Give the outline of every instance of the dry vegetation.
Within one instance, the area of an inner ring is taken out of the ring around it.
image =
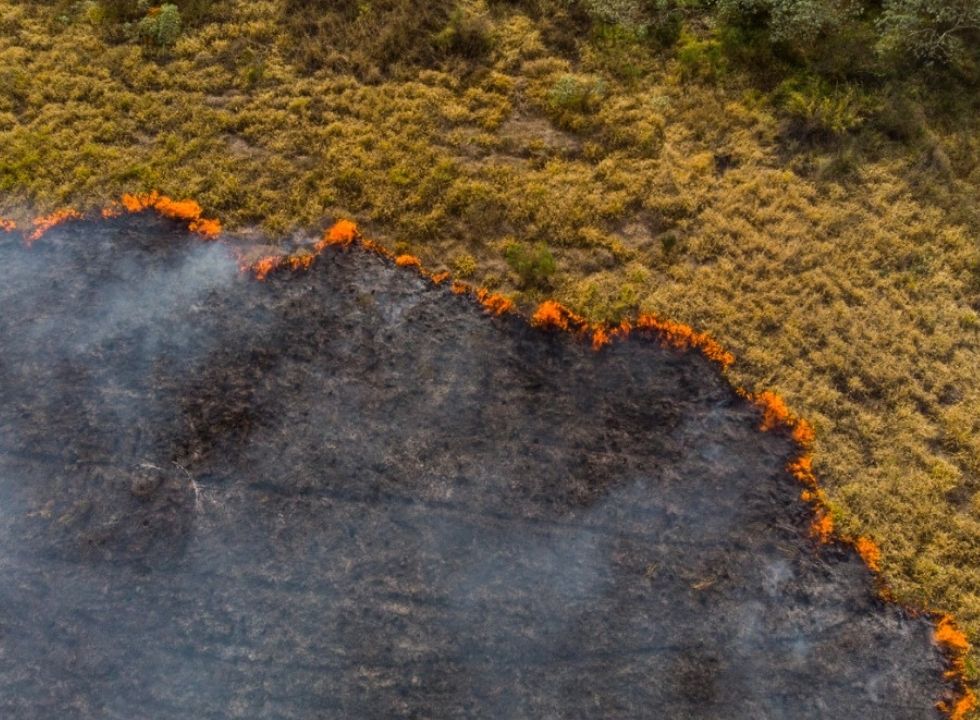
[[[98,207],[123,193],[157,189],[176,197],[193,197],[231,229],[258,226],[273,237],[320,228],[334,217],[350,216],[393,249],[510,297],[525,308],[552,296],[592,320],[613,320],[647,311],[704,329],[735,353],[734,382],[779,391],[817,430],[815,470],[826,486],[838,526],[879,543],[881,569],[901,599],[954,612],[976,643],[980,640],[980,140],[980,101],[968,74],[938,81],[926,71],[903,84],[839,82],[804,73],[761,74],[705,23],[690,22],[656,42],[632,36],[618,25],[591,26],[588,15],[566,3],[411,2],[307,3],[279,0],[186,4],[182,29],[173,44],[133,39],[96,2],[51,5],[0,0],[0,215],[17,219],[67,206]]]

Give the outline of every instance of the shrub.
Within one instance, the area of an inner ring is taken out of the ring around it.
[[[646,17],[644,5],[640,0],[581,0],[583,6],[587,12],[593,19],[603,23],[631,26],[636,26],[644,24]]]
[[[587,128],[592,123],[587,117],[598,110],[606,95],[606,86],[601,78],[591,75],[564,74],[560,76],[548,92],[547,101],[547,108],[553,120],[560,126],[568,130],[579,131]]]
[[[95,14],[98,20],[110,23],[136,21],[150,13],[156,14],[155,8],[157,4],[146,0],[98,0],[99,12]],[[207,16],[215,3],[214,0],[175,0],[172,4],[176,6],[183,20],[194,22]]]
[[[176,5],[170,3],[151,9],[148,13],[139,23],[137,27],[137,33],[141,40],[162,47],[168,47],[176,43],[181,31],[181,17],[179,9]]]
[[[486,7],[482,2],[474,5],[466,4],[454,9],[445,27],[433,37],[435,45],[444,52],[461,56],[470,59],[479,59],[486,55],[492,47],[491,36],[492,27]]]
[[[553,85],[548,96],[549,104],[554,110],[567,112],[586,113],[596,110],[606,93],[605,85],[601,78],[591,76],[564,74]]]
[[[453,269],[458,277],[465,278],[471,277],[476,272],[477,266],[477,261],[470,253],[463,253],[456,256],[453,260]]]
[[[555,272],[557,268],[555,259],[548,247],[541,242],[533,246],[512,240],[505,248],[504,253],[507,263],[518,276],[520,284],[523,288],[546,287],[550,278]]]
[[[665,121],[650,102],[644,102],[640,99],[628,97],[617,97],[604,104],[598,115],[601,126],[601,138],[608,147],[634,150],[647,157],[653,157],[659,154],[665,139]]]
[[[832,85],[819,78],[810,78],[804,81],[792,80],[783,84],[776,94],[781,100],[782,108],[795,124],[800,132],[805,135],[841,136],[857,128],[863,123],[870,110],[870,101],[852,85]]]
[[[716,79],[723,74],[726,68],[726,61],[723,51],[722,43],[716,38],[699,39],[682,29],[678,37],[677,52],[677,58],[684,76],[690,78],[694,77],[706,80]]]

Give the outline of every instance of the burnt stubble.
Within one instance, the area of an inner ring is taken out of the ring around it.
[[[759,418],[706,360],[636,335],[596,352],[571,336],[535,331],[514,315],[491,319],[477,304],[363,251],[329,249],[308,272],[275,273],[262,283],[239,271],[229,246],[198,241],[166,220],[139,216],[64,225],[27,249],[14,237],[0,242],[0,461],[0,716],[12,718],[208,719],[213,718],[935,718],[944,667],[926,621],[876,599],[871,576],[852,551],[813,543],[798,486],[783,468],[794,449],[788,436],[758,431]]]

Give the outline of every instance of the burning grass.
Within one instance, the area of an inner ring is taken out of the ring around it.
[[[129,212],[134,213],[151,209],[166,217],[187,222],[190,230],[205,237],[216,238],[221,232],[221,224],[218,220],[203,218],[203,210],[197,202],[192,200],[176,200],[154,191],[149,193],[136,195],[124,194],[121,199],[122,206]]]
[[[966,720],[978,706],[977,696],[971,688],[963,683],[966,672],[966,662],[972,647],[965,634],[959,629],[951,616],[943,614],[939,617],[935,627],[934,640],[947,654],[951,666],[946,676],[960,685],[960,692],[949,699],[938,703],[937,707],[953,720]]]
[[[810,534],[821,543],[842,543],[852,546],[878,580],[882,598],[891,599],[892,595],[881,576],[882,552],[874,541],[864,535],[854,536],[838,532],[830,504],[815,475],[811,449],[816,437],[811,425],[791,412],[786,402],[772,390],[753,393],[737,387],[737,392],[756,406],[761,414],[759,429],[764,432],[784,430],[795,441],[800,453],[786,465],[788,472],[803,485],[801,499],[812,507],[814,515]],[[548,300],[540,304],[528,321],[531,325],[542,330],[567,333],[590,340],[593,348],[599,351],[617,339],[625,339],[637,331],[654,336],[665,346],[682,351],[696,350],[726,371],[735,359],[709,336],[682,324],[659,319],[651,315],[641,315],[634,325],[625,321],[617,325],[593,324],[555,300]],[[306,271],[315,264],[318,256],[329,249],[346,250],[357,242],[366,251],[382,256],[401,268],[412,269],[436,285],[444,284],[450,277],[448,272],[429,273],[416,256],[392,253],[379,244],[361,236],[354,222],[341,219],[326,230],[312,250],[302,248],[291,254],[264,257],[244,267],[260,281],[279,270]],[[966,636],[958,629],[949,615],[937,615],[935,641],[949,657],[948,677],[957,688],[956,693],[938,706],[954,720],[964,720],[976,706],[976,698],[966,681],[966,658],[971,648]],[[200,222],[208,223],[220,229],[219,221],[203,220],[201,207],[194,200],[175,201],[156,192],[143,195],[123,195],[121,201],[104,209],[102,215],[111,218],[123,212],[137,213],[149,210],[187,223],[190,230],[206,237],[215,237],[215,233],[202,231]],[[517,311],[513,301],[502,295],[454,280],[449,288],[456,295],[469,294],[493,316]],[[37,218],[32,224],[33,230],[27,239],[33,241],[58,224],[83,217],[76,210],[65,210]]]
[[[30,233],[26,235],[25,240],[28,244],[32,243],[40,238],[52,228],[57,226],[69,220],[82,218],[82,214],[77,211],[69,208],[56,211],[53,213],[36,218],[32,222],[33,229]]]
[[[162,524],[149,536],[168,547],[148,558],[139,521],[130,517],[104,547],[80,543],[93,523],[56,511],[24,521],[37,547],[83,553],[90,561],[71,566],[45,561],[25,592],[60,598],[41,619],[31,616],[32,602],[3,600],[19,627],[38,628],[37,643],[15,643],[0,675],[19,678],[24,661],[49,661],[52,669],[18,697],[28,703],[89,690],[91,676],[72,665],[73,632],[47,633],[52,620],[67,629],[81,617],[111,663],[137,638],[167,650],[207,644],[200,668],[229,646],[236,690],[255,680],[261,685],[247,702],[265,702],[273,694],[293,700],[297,671],[332,681],[324,697],[363,692],[363,666],[382,673],[376,687],[401,708],[422,647],[440,677],[456,677],[458,649],[489,648],[467,656],[506,672],[491,687],[527,689],[554,710],[551,688],[566,687],[571,656],[577,685],[610,689],[609,699],[647,698],[629,707],[656,708],[679,693],[688,712],[664,712],[669,718],[698,712],[704,681],[718,685],[717,715],[755,705],[776,685],[774,708],[789,694],[825,698],[848,714],[850,698],[866,703],[865,677],[899,692],[911,719],[938,696],[943,664],[929,643],[927,621],[877,603],[855,558],[808,544],[795,493],[779,466],[792,444],[777,426],[767,436],[755,431],[762,415],[734,397],[722,378],[689,347],[677,354],[651,330],[589,350],[591,327],[545,338],[514,318],[480,320],[477,302],[496,307],[489,289],[461,297],[423,283],[425,269],[364,256],[379,249],[361,239],[273,259],[283,274],[264,287],[235,273],[229,238],[199,247],[172,223],[146,217],[83,224],[54,234],[33,250],[5,242],[5,266],[33,268],[6,289],[7,307],[31,312],[37,303],[20,299],[33,280],[49,310],[70,324],[99,310],[76,302],[113,267],[120,286],[141,288],[137,326],[99,343],[81,359],[93,369],[92,387],[132,388],[148,402],[144,423],[135,428],[87,388],[63,384],[55,367],[36,391],[23,383],[61,349],[58,336],[39,344],[13,311],[5,313],[3,356],[7,425],[25,415],[24,432],[38,451],[72,460],[70,465],[0,455],[8,484],[30,489],[39,506],[58,488],[116,515],[120,499],[145,509],[149,492],[119,469],[120,487],[79,482],[76,458],[124,465],[131,453],[182,491],[174,500],[182,530]],[[100,695],[122,707],[145,692],[145,676],[176,698],[167,715],[195,716],[185,703],[200,702],[180,676],[147,673],[139,656],[90,689],[94,717]],[[180,264],[217,258],[220,281],[202,277],[203,287],[160,315],[141,312],[159,286],[152,279]],[[103,591],[106,567],[113,576],[130,561],[153,568],[153,584],[134,597],[126,574],[118,594]],[[651,683],[649,669],[678,659],[699,669],[696,683]],[[767,603],[756,648],[727,631],[759,602]],[[234,597],[194,580],[215,541],[223,548],[203,572],[233,579]],[[142,339],[158,330],[161,362],[148,372],[119,372],[145,362]],[[222,635],[222,629],[254,617],[269,622],[261,638]],[[774,589],[753,580],[786,561],[794,571]],[[588,612],[590,630],[554,634],[556,616],[574,622]],[[162,426],[151,449],[129,450],[128,438]],[[381,312],[364,299],[369,291],[398,303],[404,313]],[[726,682],[747,660],[778,669]],[[103,439],[82,430],[92,412],[110,430]],[[331,632],[323,624],[338,600],[365,612],[334,615]],[[709,442],[724,452],[707,466],[695,450]],[[815,661],[802,667],[789,637],[807,646]],[[297,658],[271,677],[267,658]],[[295,267],[305,276],[285,277],[291,258],[315,258]],[[390,653],[399,636],[413,639],[408,652]],[[554,462],[580,452],[598,464]],[[299,637],[289,630],[309,623],[319,631]],[[178,331],[189,317],[195,328],[190,342]],[[428,703],[434,695],[423,687],[410,701]],[[569,325],[576,319],[559,305],[553,311]],[[108,685],[133,688],[123,696],[104,690]],[[664,566],[654,579],[646,571],[654,560]],[[651,592],[666,602],[650,614]],[[171,511],[170,497],[156,497],[161,510]],[[86,591],[79,609],[70,587]],[[869,716],[886,717],[890,709],[872,707]],[[389,452],[383,473],[372,461]],[[546,442],[512,443],[517,434]],[[391,612],[391,592],[399,594],[399,611]],[[419,466],[417,448],[432,448]],[[38,269],[30,254],[50,258]],[[338,669],[334,649],[346,654]]]
[[[190,231],[205,237],[213,239],[219,236],[222,229],[220,221],[203,217],[203,211],[199,204],[192,200],[176,200],[155,191],[140,195],[123,194],[119,200],[102,207],[98,214],[105,219],[116,217],[124,212],[135,213],[151,210],[165,217],[185,222]],[[68,221],[81,219],[85,217],[84,213],[74,208],[63,208],[52,213],[34,218],[31,223],[32,230],[24,235],[24,240],[28,244],[35,242],[52,229]],[[13,221],[0,221],[0,229],[10,233],[17,229],[17,224]]]

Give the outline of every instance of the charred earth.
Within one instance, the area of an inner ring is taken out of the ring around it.
[[[18,237],[0,240],[0,697],[0,717],[21,719],[416,718],[936,718],[944,666],[927,622],[877,600],[869,572],[852,550],[816,544],[807,534],[811,517],[784,465],[795,449],[787,435],[758,432],[759,416],[700,355],[671,350],[637,334],[597,352],[568,334],[536,331],[516,316],[491,317],[476,303],[366,252],[329,248],[308,271],[273,273],[263,283],[240,271],[230,246],[193,237],[168,220],[138,216],[65,224],[26,249]]]

